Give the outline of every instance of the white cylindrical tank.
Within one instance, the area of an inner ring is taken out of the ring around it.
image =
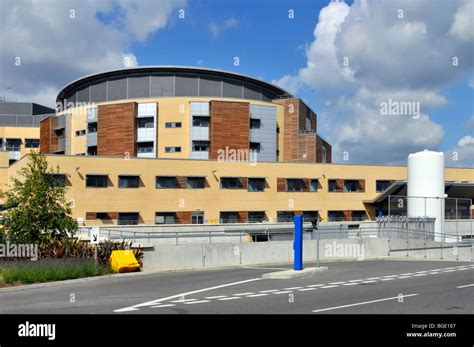
[[[408,164],[407,211],[408,217],[435,217],[435,241],[440,241],[444,240],[445,190],[444,165],[444,153],[425,150],[423,151],[408,155]]]

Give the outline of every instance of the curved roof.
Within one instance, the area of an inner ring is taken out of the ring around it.
[[[56,102],[60,102],[65,99],[73,101],[102,101],[140,97],[135,95],[139,89],[145,96],[147,92],[150,97],[169,96],[227,96],[232,93],[237,95],[241,92],[237,89],[231,91],[233,87],[237,88],[242,87],[242,98],[266,100],[279,96],[292,96],[290,93],[276,85],[265,81],[237,73],[207,68],[179,66],[142,66],[138,67],[114,70],[88,75],[73,81],[62,88],[58,94]],[[126,96],[119,90],[120,80],[131,78],[150,77],[175,76],[168,86],[162,84],[166,82],[157,82],[157,87],[153,88],[151,78],[147,90],[142,86],[137,85],[136,90],[129,91],[129,83],[126,81]],[[212,93],[207,90],[199,94],[200,79],[205,79],[208,84],[202,86],[216,93],[216,85],[209,84],[214,80],[218,83],[226,83],[230,86],[221,86],[221,95],[200,95]],[[91,86],[99,92],[93,95],[91,91],[84,92],[80,96],[75,96]],[[106,91],[99,91],[101,83],[105,85]],[[182,81],[176,81],[176,77],[186,79]],[[110,81],[117,81],[112,87]],[[108,93],[108,88],[113,88],[112,92]],[[194,82],[197,87],[197,95],[194,87]],[[225,87],[230,92],[222,91]],[[182,95],[189,91],[190,95]],[[106,95],[105,100],[101,99]],[[190,84],[189,88],[186,83]]]

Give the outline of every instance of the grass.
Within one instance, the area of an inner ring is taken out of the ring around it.
[[[49,260],[25,261],[18,261],[0,262],[0,287],[2,283],[7,284],[25,284],[46,282],[97,276],[103,275],[110,272],[105,266],[97,266],[93,260],[85,259],[47,259]]]

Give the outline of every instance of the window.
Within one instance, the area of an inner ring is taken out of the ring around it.
[[[39,148],[40,143],[39,140],[40,139],[25,139],[25,147],[28,148]]]
[[[391,181],[387,180],[377,180],[376,183],[376,192],[382,192],[388,188],[391,184]]]
[[[9,159],[9,166],[13,164],[18,160],[15,159]]]
[[[357,192],[359,187],[358,186],[358,181],[356,180],[345,180],[344,183],[344,192]]]
[[[87,155],[97,155],[97,146],[89,146],[87,149]]]
[[[137,120],[137,124],[138,128],[154,128],[154,118],[152,117],[147,117],[143,118],[138,118]]]
[[[287,179],[287,190],[288,192],[295,191],[302,191],[302,179]]]
[[[328,183],[328,191],[331,192],[336,192],[336,180],[329,180]]]
[[[45,179],[50,186],[55,187],[65,187],[66,179],[66,175],[64,174],[45,174]]]
[[[220,212],[220,223],[237,223],[239,219],[238,212]]]
[[[259,119],[255,119],[251,118],[250,121],[250,129],[260,129],[261,125],[261,120]]]
[[[170,176],[157,176],[156,179],[156,188],[161,189],[171,189],[176,188],[177,184],[176,177]]]
[[[21,139],[6,139],[6,151],[20,151],[21,145]]]
[[[83,130],[79,130],[75,132],[75,136],[77,137],[86,135],[86,131],[84,128]]]
[[[277,222],[281,222],[279,223],[286,222],[292,222],[293,220],[293,211],[277,211]]]
[[[239,178],[229,177],[222,177],[221,180],[221,189],[236,189],[240,188],[240,182]]]
[[[88,130],[87,128],[88,133],[96,133],[97,131],[97,122],[91,122],[93,123],[88,123]]]
[[[106,175],[86,175],[86,187],[93,188],[107,188],[108,184],[108,176]]]
[[[192,212],[191,215],[191,224],[203,224],[204,222],[204,212]]]
[[[188,177],[187,180],[187,188],[194,189],[200,189],[205,188],[205,178],[203,177]]]
[[[265,189],[265,178],[249,178],[248,183],[248,191],[251,192],[255,192],[264,191]]]
[[[193,116],[193,126],[196,127],[209,127],[209,117],[197,116]]]
[[[265,211],[249,211],[248,214],[248,222],[251,223],[253,222],[254,223],[256,222],[261,223],[266,221],[266,218]]]
[[[109,213],[105,212],[97,212],[96,215],[96,219],[106,220],[110,220],[110,216]]]
[[[317,192],[318,190],[319,180],[317,179],[311,179],[310,182],[310,191],[313,192]]]
[[[58,139],[64,139],[65,137],[65,129],[63,128],[59,129],[56,129],[54,130],[56,135],[57,135]]]
[[[155,215],[155,224],[175,224],[175,220],[176,214],[175,212],[157,212]]]
[[[154,143],[152,142],[138,142],[137,145],[137,153],[153,153],[154,151]]]
[[[365,211],[352,211],[351,214],[351,220],[354,221],[364,221],[365,219],[366,214]]]
[[[318,215],[319,217],[318,211],[303,211],[303,218],[305,222],[309,222],[318,219]]]
[[[260,152],[261,146],[261,144],[256,142],[250,142],[250,151],[253,151]]]
[[[326,147],[324,144],[322,147],[322,163],[326,163],[327,161],[327,152]]]
[[[328,211],[328,221],[343,221],[344,219],[344,215],[343,211]]]
[[[166,122],[165,125],[166,128],[180,128],[182,127],[182,123],[180,122]]]
[[[135,212],[129,213],[131,212],[127,213],[118,213],[118,225],[137,225],[139,222],[139,213]]]
[[[123,175],[119,176],[119,185],[118,183],[119,188],[138,188],[139,186],[139,176],[128,176]]]
[[[197,152],[208,152],[209,150],[209,141],[193,141],[192,144],[192,151]]]
[[[181,152],[181,147],[165,147],[165,151],[166,153],[170,153]]]

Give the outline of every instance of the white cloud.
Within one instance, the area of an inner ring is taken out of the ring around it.
[[[447,166],[468,167],[474,167],[474,136],[468,135],[460,139],[455,147],[450,150],[445,152],[445,161]]]
[[[121,0],[46,1],[2,0],[0,6],[1,17],[0,24],[0,95],[24,101],[32,101],[54,106],[56,94],[61,87],[73,80],[85,75],[111,69],[136,66],[139,62],[129,47],[134,40],[144,40],[150,33],[165,26],[173,8],[183,5],[183,1],[141,1],[125,2]],[[108,18],[105,23],[97,17],[102,14]],[[14,65],[17,57],[22,60],[20,66]]]
[[[277,80],[273,80],[272,83],[277,85],[294,95],[296,95],[302,83],[301,83],[300,79],[296,76],[288,75],[286,75],[281,78]]]
[[[216,38],[220,36],[224,31],[238,27],[238,22],[234,17],[230,17],[223,22],[224,23],[219,24],[215,22],[211,22],[209,25],[209,29],[213,37]]]
[[[343,2],[331,2],[321,10],[314,32],[314,40],[306,51],[307,64],[294,75],[286,75],[275,81],[284,87],[307,85],[316,91],[320,103],[317,107],[320,120],[320,129],[333,145],[333,161],[342,162],[344,152],[348,152],[350,162],[369,163],[405,163],[409,153],[427,148],[437,150],[443,139],[443,129],[429,118],[429,112],[433,108],[448,104],[447,100],[439,91],[446,85],[473,69],[474,59],[472,48],[473,38],[464,34],[466,24],[463,15],[468,2],[460,0],[433,3],[428,0],[411,1],[407,0],[390,1],[356,0],[351,6]],[[390,100],[404,102],[416,102],[420,104],[421,116],[417,119],[405,116],[381,116],[380,102]],[[453,66],[451,60],[455,55],[461,64]],[[453,40],[452,35],[457,35],[460,39]],[[403,10],[403,18],[398,17]]]
[[[457,39],[464,41],[470,41],[474,39],[474,2],[470,0],[464,0],[464,4],[457,10],[454,16],[454,20],[450,28],[449,33]]]

